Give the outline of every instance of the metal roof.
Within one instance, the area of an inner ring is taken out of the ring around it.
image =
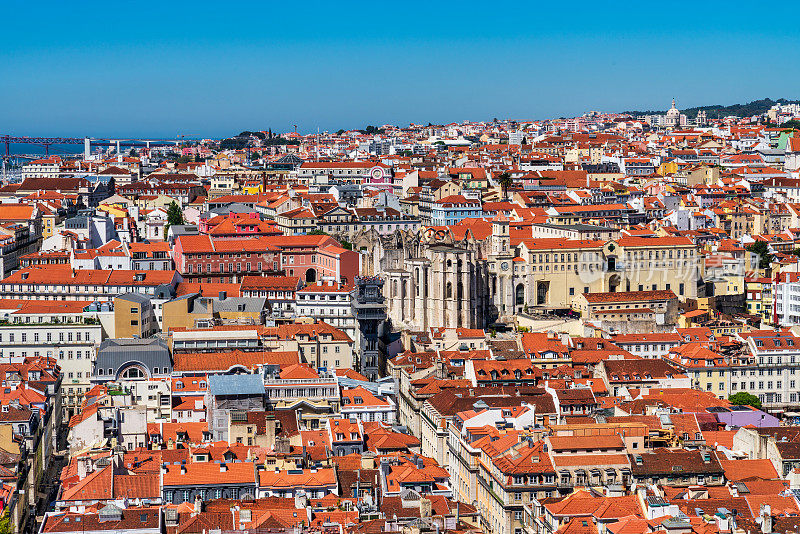
[[[142,304],[149,302],[151,300],[148,296],[137,293],[131,293],[126,293],[118,296],[117,299],[125,300],[127,301],[136,302]]]
[[[263,380],[260,375],[252,374],[241,374],[239,375],[213,375],[209,376],[209,384],[208,389],[210,394],[214,396],[227,395],[264,395],[265,391]]]
[[[97,352],[96,367],[104,369],[113,369],[115,373],[122,367],[137,362],[146,366],[151,371],[158,366],[161,375],[171,371],[172,363],[169,350],[165,342],[157,338],[132,339],[121,338],[119,339],[107,339],[102,342]]]

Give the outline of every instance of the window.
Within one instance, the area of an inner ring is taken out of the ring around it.
[[[122,373],[121,378],[126,379],[141,379],[146,378],[146,376],[142,369],[138,367],[130,367]]]

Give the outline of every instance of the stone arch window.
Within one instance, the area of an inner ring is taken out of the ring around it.
[[[401,294],[401,298],[404,299],[407,297],[407,281],[405,280],[403,280],[401,284],[401,289],[402,293]]]
[[[463,288],[463,284],[460,280],[457,284],[457,297],[459,300],[463,299],[463,293],[464,295]]]
[[[415,296],[418,297],[420,296],[420,289],[421,281],[420,274],[420,270],[417,266],[417,268],[415,268]]]
[[[451,282],[446,282],[445,298],[452,298],[452,284]]]

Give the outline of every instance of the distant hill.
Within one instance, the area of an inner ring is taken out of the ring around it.
[[[769,98],[760,99],[744,104],[735,104],[728,106],[718,105],[702,106],[685,109],[681,109],[681,113],[685,114],[689,118],[695,118],[698,111],[705,111],[709,119],[730,116],[748,117],[765,113],[775,104],[791,104],[800,103],[800,100],[791,100],[783,99],[773,100]],[[624,111],[622,113],[634,116],[664,114],[666,110],[659,111]]]

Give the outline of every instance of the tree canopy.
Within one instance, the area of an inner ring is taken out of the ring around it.
[[[179,205],[174,201],[172,201],[167,210],[167,221],[169,225],[180,225],[184,223],[183,213]]]
[[[757,241],[745,247],[748,251],[759,255],[759,268],[768,268],[774,259],[774,255],[769,250],[768,244],[764,241]]]
[[[510,173],[506,172],[502,172],[498,177],[498,181],[502,188],[504,200],[508,200],[508,190],[513,183],[513,180]]]
[[[758,397],[752,394],[745,392],[739,392],[729,396],[728,400],[735,405],[745,405],[750,406],[757,409],[762,409],[762,404]]]
[[[372,125],[369,125],[363,130],[360,131],[367,134],[381,134],[385,133],[385,130]]]

